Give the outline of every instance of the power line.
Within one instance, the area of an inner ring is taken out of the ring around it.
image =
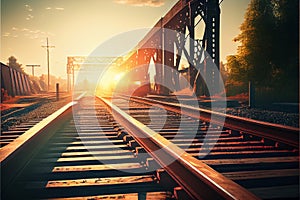
[[[50,69],[49,65],[50,67],[49,58],[49,48],[55,48],[55,46],[49,46],[48,40],[48,36],[47,39],[47,45],[46,46],[42,46],[42,47],[47,49],[47,59],[48,73],[48,90],[49,92],[50,78]]]

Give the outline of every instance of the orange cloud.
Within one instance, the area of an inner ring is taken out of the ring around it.
[[[164,5],[164,0],[116,0],[113,2],[120,4],[126,4],[134,6],[142,7],[143,6],[155,7],[159,7]]]

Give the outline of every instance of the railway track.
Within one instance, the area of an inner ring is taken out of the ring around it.
[[[21,135],[41,121],[45,115],[49,115],[48,111],[44,110],[40,117],[36,111],[36,118],[22,122],[21,118],[27,114],[36,110],[49,102],[57,102],[55,93],[42,96],[34,97],[28,97],[21,99],[17,101],[19,107],[11,108],[3,111],[1,117],[1,127],[0,144],[0,148],[1,148],[8,144],[12,142],[16,139]],[[65,100],[71,95],[67,94],[62,94],[61,99]],[[25,105],[22,104],[25,103]]]
[[[47,118],[27,131],[13,142],[0,149],[1,155],[1,183],[2,199],[59,199],[63,198],[78,199],[224,199],[258,199],[252,192],[263,198],[274,198],[284,195],[291,198],[297,198],[295,190],[298,185],[298,176],[296,168],[298,168],[298,150],[292,145],[282,145],[277,142],[274,143],[227,129],[221,129],[216,125],[187,116],[182,116],[175,112],[165,112],[148,104],[143,104],[136,102],[131,102],[129,108],[125,106],[122,98],[113,100],[114,106],[107,99],[86,96],[75,103],[71,103]],[[208,127],[211,128],[206,143],[215,142],[218,135],[218,142],[207,156],[198,159],[201,146]],[[264,181],[271,183],[284,179],[285,184],[274,185],[256,188]],[[189,135],[191,128],[197,122],[197,129],[194,135]],[[161,123],[163,115],[167,121]],[[184,124],[178,129],[179,122]],[[148,115],[152,113],[150,121]],[[74,112],[72,116],[72,107]]]
[[[263,199],[299,199],[299,192],[299,129],[291,127],[287,127],[233,116],[229,116],[203,109],[196,109],[187,105],[179,105],[179,103],[171,103],[147,98],[133,97],[124,97],[113,101],[120,107],[123,107],[130,115],[143,123],[148,125],[163,136],[182,148],[191,155],[199,159],[211,167]],[[209,140],[215,143],[210,152],[203,152],[203,148],[209,144]],[[199,127],[195,135],[191,134],[191,127],[199,123]],[[156,113],[153,108],[153,105],[158,106]],[[166,121],[162,120],[162,115],[166,115]],[[184,118],[178,113],[183,113],[187,115]],[[224,128],[220,127],[222,122],[224,122]],[[210,120],[213,114],[215,120]],[[224,117],[224,120],[217,120]],[[160,121],[164,124],[159,125]]]
[[[68,105],[52,115],[44,121],[44,124],[39,124],[32,129],[31,133],[27,132],[18,138],[15,142],[8,145],[1,149],[2,179],[2,199],[42,199],[79,198],[84,197],[87,199],[92,197],[103,198],[108,195],[112,198],[118,198],[124,196],[128,198],[145,196],[149,191],[148,195],[154,199],[157,197],[167,199],[169,193],[164,191],[156,182],[155,176],[153,172],[145,173],[144,167],[134,155],[134,154],[124,141],[118,138],[118,133],[115,129],[116,122],[111,118],[108,112],[104,109],[102,104],[96,103],[96,110],[101,127],[101,129],[93,127],[89,122],[91,117],[90,112],[93,108],[93,98],[85,98],[76,105],[83,107],[77,114],[84,115],[76,119],[72,117],[72,104]],[[78,136],[74,120],[80,125],[82,132]],[[93,154],[87,150],[93,148]],[[85,139],[85,143],[81,142]]]

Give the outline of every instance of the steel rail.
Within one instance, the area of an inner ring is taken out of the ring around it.
[[[246,199],[250,200],[259,198],[247,190],[214,170],[201,161],[193,157],[177,146],[132,117],[107,100],[101,97],[98,97],[105,105],[112,114],[113,116],[133,137],[161,166],[164,166],[164,168],[168,173],[188,194],[193,199]]]
[[[192,106],[160,101],[146,98],[132,96],[131,99],[138,102],[143,103],[151,105],[155,104],[160,107],[168,110],[186,115],[197,118],[204,121],[223,126],[230,129],[246,133],[260,137],[284,143],[297,148],[299,147],[299,128],[287,126],[266,122],[230,115],[216,112],[205,109],[192,107]],[[126,95],[122,95],[123,97]],[[128,96],[125,97],[128,98]]]
[[[10,186],[19,175],[31,159],[55,132],[57,130],[68,120],[72,118],[72,108],[78,103],[74,102],[70,102],[41,121],[25,132],[13,141],[0,149],[1,180],[2,182],[1,189],[4,190]],[[11,176],[12,173],[15,176]]]

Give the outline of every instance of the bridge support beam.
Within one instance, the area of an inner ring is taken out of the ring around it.
[[[174,91],[173,77],[172,70],[174,67],[174,56],[173,37],[173,32],[166,29],[167,30],[163,30],[163,67],[164,75],[163,73],[164,80],[163,78],[164,84],[164,93],[167,95]]]
[[[209,55],[210,55],[211,59],[211,61],[209,58],[207,63],[206,61],[206,75],[205,73],[207,83],[211,85],[211,90],[209,96],[214,95],[219,93],[219,83],[220,79],[219,62],[220,62],[219,55],[219,51],[220,19],[220,14],[219,1],[217,0],[210,0],[207,4],[206,28],[205,32],[206,44],[207,45],[206,50]],[[214,64],[217,66],[217,70],[215,70],[209,66]],[[208,63],[212,61],[214,63]]]

